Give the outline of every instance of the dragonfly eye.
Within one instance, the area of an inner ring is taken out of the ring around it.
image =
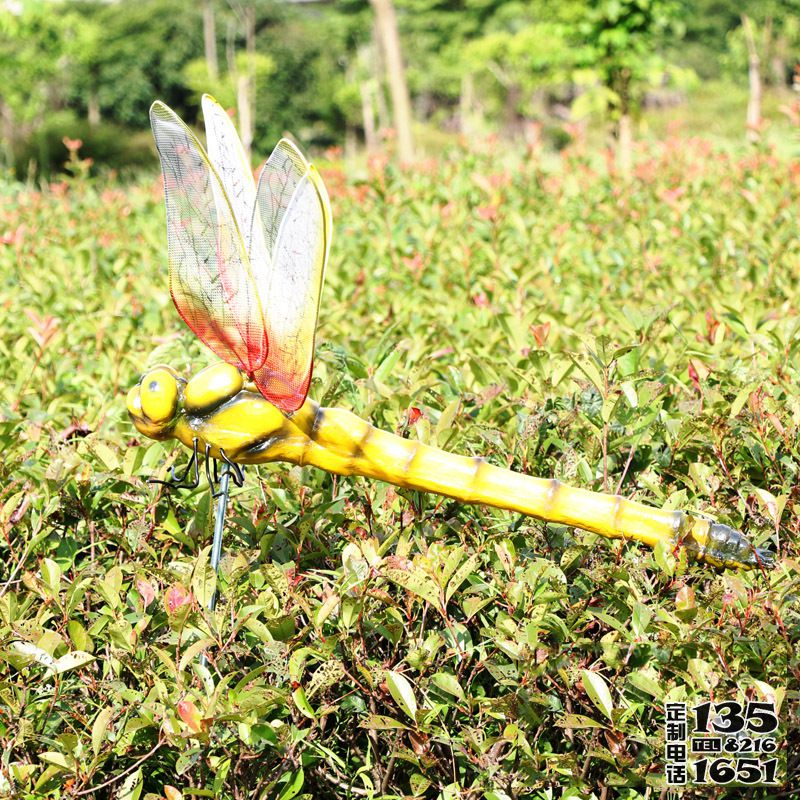
[[[161,367],[151,371],[144,376],[139,387],[139,403],[141,411],[148,420],[157,424],[162,424],[171,420],[177,412],[179,396],[178,385],[174,374],[169,369]]]

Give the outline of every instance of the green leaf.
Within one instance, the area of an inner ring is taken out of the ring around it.
[[[558,720],[554,723],[559,727],[580,729],[581,728],[605,728],[606,726],[596,720],[586,716],[577,714],[568,714]]]
[[[42,581],[49,591],[51,597],[57,596],[60,588],[60,582],[62,573],[60,566],[53,560],[49,558],[44,558],[41,565],[41,569]]]
[[[114,714],[114,707],[106,707],[99,712],[96,717],[92,726],[91,736],[93,752],[96,758],[101,751],[103,743],[105,740],[107,731]]]
[[[626,398],[628,403],[631,408],[638,408],[639,402],[635,385],[633,381],[626,381],[621,384],[622,391]]]
[[[762,508],[766,511],[776,528],[779,524],[789,497],[788,495],[775,496],[767,490],[756,487],[753,487],[753,491],[757,498]]]
[[[645,668],[631,673],[627,676],[626,681],[636,688],[650,695],[659,700],[663,699],[664,691],[659,679],[658,673],[655,669]]]
[[[449,602],[461,585],[470,575],[474,573],[480,561],[478,554],[473,554],[455,571],[447,584],[445,595],[445,601]]]
[[[278,800],[290,800],[299,794],[304,784],[304,770],[301,768],[295,772],[290,774],[288,781],[278,796]]]
[[[644,636],[652,618],[652,612],[647,606],[642,603],[635,603],[633,608],[632,621],[631,626],[635,635],[640,638]]]
[[[61,674],[74,669],[84,666],[94,660],[95,656],[84,651],[72,651],[57,659],[49,668],[47,673],[52,674]]]
[[[107,444],[101,441],[93,439],[89,444],[90,449],[98,458],[109,472],[116,471],[121,467],[117,453]]]
[[[739,415],[751,394],[758,388],[758,384],[750,383],[741,389],[731,404],[729,415],[731,419]]]
[[[444,691],[462,700],[466,699],[465,694],[459,682],[455,676],[449,673],[437,673],[431,676],[431,682]]]
[[[116,796],[116,800],[138,800],[143,790],[142,773],[142,768],[139,769],[127,776],[118,789]]]
[[[586,691],[592,701],[595,705],[604,715],[610,719],[612,718],[613,703],[610,691],[608,685],[603,677],[597,673],[589,670],[583,669],[581,673],[583,684]]]
[[[603,377],[596,364],[589,358],[583,357],[579,357],[573,354],[569,354],[575,365],[585,375],[601,394],[604,392],[604,382]]]
[[[316,717],[314,710],[310,704],[302,687],[297,687],[292,693],[292,698],[297,709],[305,716],[310,719],[315,719]]]
[[[436,609],[440,607],[440,591],[433,579],[417,568],[412,568],[410,572],[396,568],[385,568],[382,573],[386,578],[433,605]]]
[[[441,414],[435,428],[435,437],[439,444],[444,444],[447,438],[451,435],[453,422],[458,412],[461,402],[461,398],[457,397],[448,404]]]
[[[676,560],[673,551],[673,546],[662,540],[658,540],[654,549],[654,559],[661,570],[670,578],[674,575]]]
[[[67,770],[69,770],[73,767],[64,754],[52,751],[46,751],[38,754],[38,758],[43,761],[54,766]]]
[[[408,726],[390,717],[382,715],[370,714],[360,723],[360,727],[367,729],[380,730],[397,730],[395,729],[409,730]]]
[[[395,701],[400,707],[412,720],[416,720],[417,704],[413,689],[408,680],[402,674],[392,671],[386,671],[386,682],[391,695]]]
[[[419,773],[413,773],[409,778],[410,789],[413,796],[418,796],[423,795],[432,784],[432,782],[425,776]]]
[[[209,562],[211,547],[210,545],[202,549],[195,562],[192,574],[191,583],[191,588],[199,604],[207,608],[215,591],[217,582],[217,577]]]
[[[215,644],[215,640],[211,637],[205,637],[191,644],[186,650],[181,653],[181,657],[178,667],[178,672],[183,672],[189,664],[203,652]]]

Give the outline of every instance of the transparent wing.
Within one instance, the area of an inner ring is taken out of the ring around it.
[[[266,362],[255,374],[255,381],[262,394],[287,414],[301,406],[307,394],[313,365],[314,341],[321,291],[327,259],[332,227],[328,197],[319,175],[288,140],[281,140],[262,171],[258,184],[254,225],[260,224],[271,260],[272,267],[266,281],[257,276],[260,300],[264,309],[270,347]]]
[[[196,137],[174,112],[162,103],[156,101],[150,109],[151,124],[162,166],[166,201],[171,296],[182,318],[201,340],[221,358],[249,374],[263,365],[269,349],[261,303],[245,245],[226,188]]]
[[[252,220],[255,206],[256,186],[249,161],[246,155],[237,132],[228,114],[212,96],[205,94],[202,99],[202,106],[206,132],[208,156],[222,182],[244,242],[254,272],[266,267],[251,251]],[[264,258],[263,237],[261,237],[262,249],[257,255]]]
[[[256,192],[256,204],[251,224],[253,232],[258,228],[262,233],[268,255],[272,258],[283,218],[300,182],[309,170],[309,164],[294,144],[286,139],[281,139],[266,162],[260,174]]]

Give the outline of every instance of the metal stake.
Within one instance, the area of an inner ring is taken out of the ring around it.
[[[229,494],[229,486],[231,474],[231,468],[228,463],[223,463],[219,485],[219,490],[215,495],[218,499],[216,508],[214,533],[211,556],[211,565],[217,577],[222,549],[222,540]],[[209,610],[214,611],[217,603],[218,591],[215,584],[215,590],[209,602]]]
[[[215,514],[215,524],[211,555],[211,565],[218,582],[219,578],[219,565],[222,549],[222,543],[229,493],[229,486],[232,470],[230,465],[226,460],[223,464],[219,481],[219,490],[212,495],[218,499]],[[216,582],[215,588],[208,605],[209,610],[213,612],[216,607],[219,593]],[[200,665],[207,666],[207,657],[204,651],[200,657]]]
[[[221,473],[218,473],[218,460],[211,457],[211,444],[205,443],[204,451],[206,476],[213,498],[217,499],[214,533],[211,556],[211,564],[218,581],[219,575],[219,566],[222,550],[222,541],[229,495],[229,486],[231,478],[236,486],[242,487],[244,483],[244,468],[230,459],[222,448],[219,452],[219,458],[222,462]],[[147,482],[164,485],[169,489],[186,488],[195,489],[200,481],[199,464],[200,460],[199,447],[200,441],[196,436],[193,440],[192,456],[183,475],[178,476],[173,466],[171,472],[171,478],[165,481],[151,478]],[[219,593],[215,584],[215,589],[209,601],[208,608],[211,612],[215,610]],[[204,652],[200,657],[200,663],[206,667],[207,658]]]

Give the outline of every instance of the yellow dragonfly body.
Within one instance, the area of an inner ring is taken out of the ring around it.
[[[331,232],[329,202],[319,175],[288,142],[278,145],[280,170],[267,172],[275,154],[267,162],[255,193],[233,126],[220,108],[207,96],[204,101],[209,154],[170,110],[157,103],[151,117],[164,172],[170,247],[171,291],[182,317],[223,361],[206,368],[187,381],[168,367],[155,367],[128,393],[128,411],[138,431],[154,439],[175,438],[210,457],[245,464],[282,461],[299,465],[311,465],[343,476],[358,475],[421,491],[433,492],[467,503],[482,504],[584,529],[607,537],[633,540],[654,547],[661,541],[672,548],[683,544],[694,558],[716,566],[748,569],[772,564],[770,553],[753,547],[742,532],[685,512],[660,510],[619,496],[584,490],[491,465],[482,458],[464,457],[377,429],[347,410],[321,407],[306,397],[311,373],[314,331]],[[251,224],[246,238],[239,231]]]

